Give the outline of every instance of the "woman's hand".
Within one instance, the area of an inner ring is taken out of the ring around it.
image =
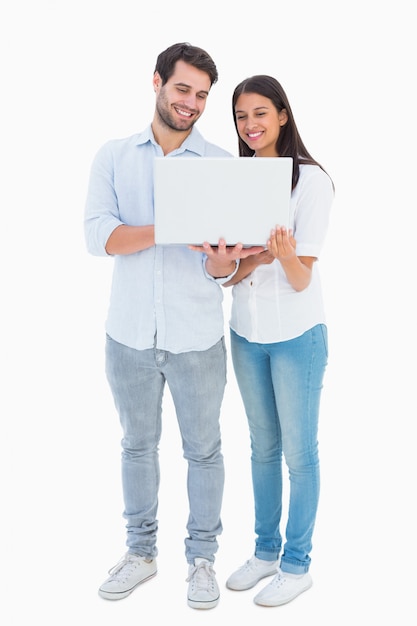
[[[267,248],[275,258],[279,260],[289,282],[296,291],[302,291],[310,285],[313,264],[316,260],[316,257],[297,256],[296,251],[296,241],[293,235],[293,231],[282,226],[278,226],[271,231],[271,236],[267,243]]]
[[[264,264],[271,264],[275,259],[274,255],[267,249],[263,249],[262,251],[257,254],[253,257],[253,260],[256,266]]]
[[[283,226],[277,226],[271,232],[270,238],[267,242],[267,249],[275,258],[281,261],[286,261],[296,256],[296,242],[293,236],[293,231]]]

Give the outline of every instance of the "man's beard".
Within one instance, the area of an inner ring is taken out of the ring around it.
[[[156,103],[156,111],[161,122],[163,124],[172,130],[181,132],[185,131],[190,130],[197,120],[199,118],[193,117],[190,121],[184,120],[175,120],[171,114],[166,101],[164,97],[160,93],[160,95]]]

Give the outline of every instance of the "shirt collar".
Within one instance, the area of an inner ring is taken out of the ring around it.
[[[204,150],[205,140],[197,129],[198,128],[193,127],[191,132],[179,148],[174,152],[177,154],[187,151],[192,152],[199,156],[204,156]],[[141,145],[150,142],[155,145],[158,145],[154,137],[151,125],[149,125],[145,130],[138,134],[136,144]]]

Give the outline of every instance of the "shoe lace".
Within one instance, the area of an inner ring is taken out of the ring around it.
[[[246,571],[252,571],[256,566],[255,557],[252,557],[246,561],[241,568],[241,570]]]
[[[127,579],[136,568],[138,564],[138,558],[133,555],[127,554],[119,560],[108,572],[112,579],[116,581],[123,581]]]
[[[213,587],[214,583],[214,575],[215,573],[210,562],[205,561],[191,567],[188,578],[187,577],[186,582],[192,581],[195,590],[209,590]]]
[[[270,583],[270,586],[273,587],[278,588],[285,584],[286,580],[286,578],[284,574],[280,572],[278,572],[275,576]]]

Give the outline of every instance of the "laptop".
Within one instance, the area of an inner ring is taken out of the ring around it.
[[[155,243],[167,245],[200,245],[205,241],[216,246],[220,238],[224,238],[228,246],[241,242],[244,246],[259,245],[265,246],[271,230],[276,224],[289,227],[292,174],[292,157],[255,158],[243,157],[156,157],[154,163]]]

